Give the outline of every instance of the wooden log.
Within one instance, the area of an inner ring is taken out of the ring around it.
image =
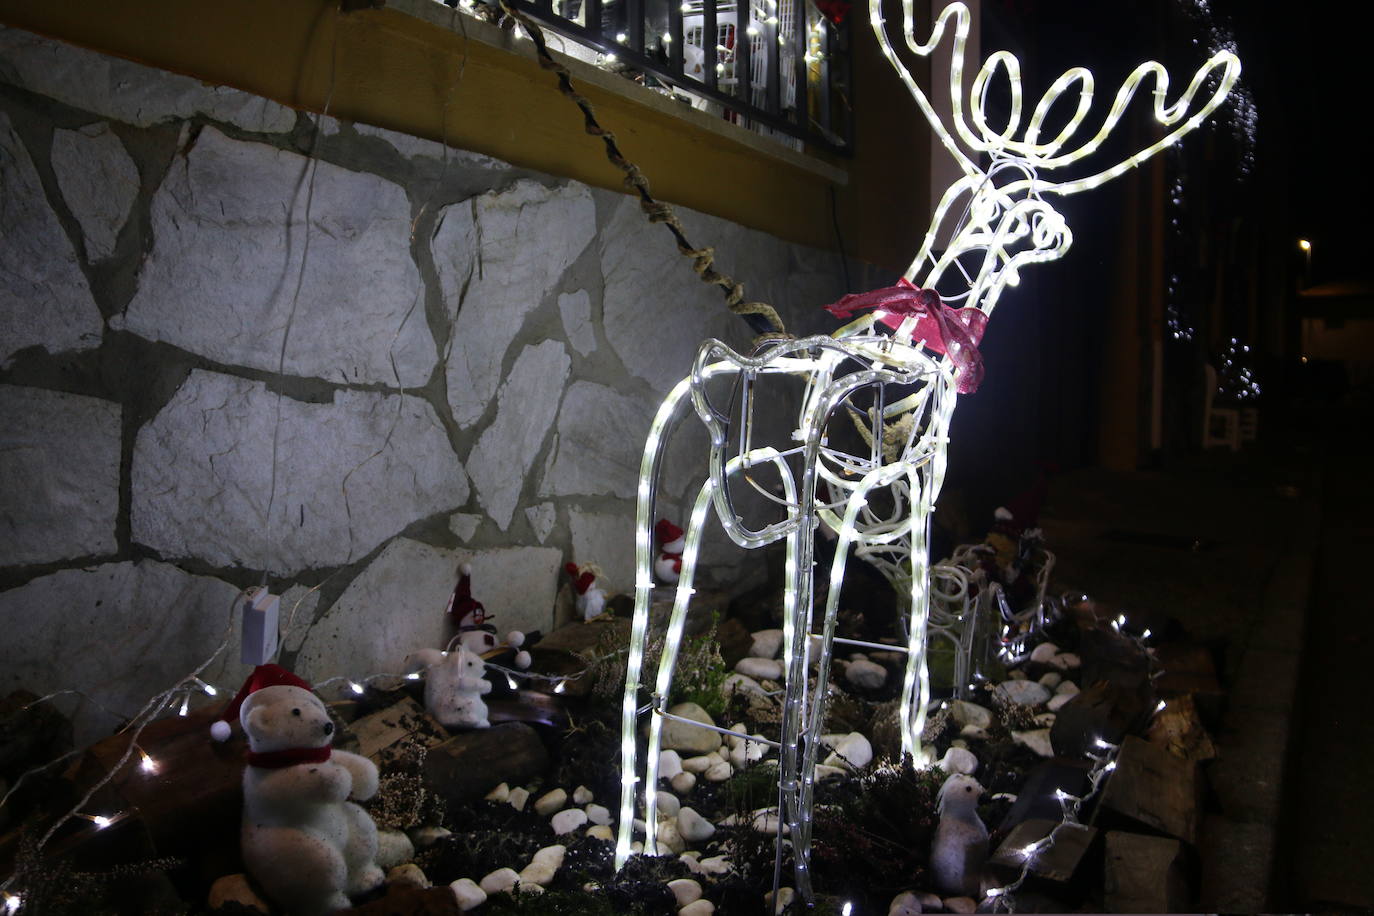
[[[513,722],[457,734],[429,750],[424,759],[423,778],[427,788],[450,803],[460,804],[478,800],[500,783],[521,784],[543,775],[549,767],[549,756],[537,733],[529,725]]]
[[[1192,695],[1186,694],[1168,699],[1164,708],[1154,716],[1147,734],[1149,741],[1168,750],[1176,756],[1189,761],[1200,762],[1215,758],[1217,754],[1216,747],[1202,722]]]
[[[1052,884],[1067,886],[1088,856],[1098,833],[1095,828],[1076,824],[1060,826],[1061,819],[1036,818],[1021,822],[1006,837],[989,860],[988,865],[1000,883],[1008,883],[1015,880],[1028,860],[1024,849],[1048,836],[1058,826],[1053,845],[1030,855],[1028,874]]]
[[[1138,737],[1130,736],[1124,740],[1116,760],[1116,767],[1103,788],[1101,800],[1093,814],[1093,824],[1109,829],[1119,825],[1159,832],[1191,844],[1196,845],[1199,821],[1200,789],[1197,763],[1178,758],[1166,750]]]
[[[1159,646],[1156,650],[1156,663],[1162,673],[1155,681],[1156,693],[1165,698],[1192,695],[1201,715],[1215,725],[1219,720],[1225,694],[1218,678],[1211,651],[1200,645],[1188,643],[1172,643]]]
[[[632,623],[629,619],[604,616],[590,622],[576,621],[555,630],[530,649],[532,660],[531,671],[551,675],[580,675],[587,667],[587,659],[604,651],[613,651],[628,647]],[[583,676],[566,682],[565,695],[572,697],[586,697],[594,686],[592,677]]]
[[[1119,743],[1124,735],[1141,725],[1152,706],[1148,683],[1141,682],[1133,686],[1124,686],[1103,680],[1092,683],[1060,708],[1050,731],[1051,744],[1058,755],[1078,758],[1086,753],[1097,751],[1096,742],[1099,738],[1112,743]]]
[[[355,752],[370,758],[380,767],[397,761],[402,745],[409,747],[418,742],[421,746],[432,747],[450,738],[449,732],[426,712],[419,702],[408,696],[391,706],[357,720],[347,728],[357,743]]]
[[[1184,847],[1175,839],[1113,831],[1106,833],[1104,864],[1104,904],[1106,911],[1114,913],[1169,913],[1186,912],[1191,909],[1192,897],[1184,863]]]
[[[1035,819],[1058,821],[1062,818],[1062,806],[1055,796],[1056,789],[1080,797],[1086,791],[1090,762],[1078,759],[1056,757],[1042,762],[1031,770],[999,827],[1002,832],[1010,831],[1023,822]]]

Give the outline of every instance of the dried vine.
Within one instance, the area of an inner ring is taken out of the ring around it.
[[[760,337],[778,338],[788,336],[780,315],[770,304],[744,300],[744,285],[715,269],[713,247],[697,248],[691,244],[671,205],[657,200],[651,195],[649,183],[637,166],[625,158],[619,149],[614,133],[599,124],[590,101],[573,87],[568,69],[552,57],[541,28],[521,11],[501,0],[500,9],[524,28],[535,46],[540,67],[557,75],[560,92],[576,104],[583,114],[585,133],[602,139],[608,160],[625,174],[624,185],[638,195],[640,206],[651,223],[663,223],[673,235],[679,252],[693,261],[693,269],[702,281],[720,287],[730,311],[744,318]]]

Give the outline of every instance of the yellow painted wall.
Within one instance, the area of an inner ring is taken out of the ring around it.
[[[329,0],[0,0],[0,21],[92,49],[262,95],[292,107],[334,115],[436,140],[549,173],[620,191],[621,174],[605,160],[601,142],[583,132],[580,112],[557,92],[553,75],[541,71],[530,57],[502,50],[385,7],[344,14]],[[835,249],[836,233],[831,207],[832,187],[846,252],[876,264],[901,270],[914,253],[925,222],[927,133],[912,102],[878,55],[875,41],[860,19],[854,28],[858,109],[857,154],[853,159],[816,154],[849,174],[843,186],[595,86],[579,86],[597,108],[599,119],[617,134],[623,153],[642,168],[658,197],[816,247]]]

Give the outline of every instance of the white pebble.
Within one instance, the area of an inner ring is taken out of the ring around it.
[[[704,899],[699,899],[682,907],[678,911],[678,916],[709,916],[715,912],[715,906],[711,901]]]
[[[473,909],[485,902],[488,895],[480,886],[467,877],[454,881],[449,885],[457,901],[460,910],[465,912]]]
[[[1062,680],[1062,675],[1055,671],[1050,671],[1041,676],[1038,680],[1038,683],[1052,690],[1056,688]]]
[[[595,825],[606,825],[610,824],[612,819],[609,809],[603,805],[595,804],[589,804],[584,809],[587,815],[588,821]]]
[[[960,773],[969,775],[973,775],[977,769],[978,763],[976,756],[966,749],[958,747],[950,747],[945,754],[940,763],[940,767],[948,774]]]
[[[673,790],[680,795],[684,795],[690,792],[694,788],[697,778],[695,774],[688,772],[681,772],[670,779],[670,784]]]
[[[485,797],[485,800],[496,802],[508,802],[511,791],[507,783],[502,782],[488,793]]]
[[[820,780],[848,775],[848,771],[841,767],[828,766],[824,764],[817,764],[815,770],[815,779]]]
[[[664,851],[679,855],[686,850],[686,843],[678,830],[676,820],[665,820],[659,822],[656,835],[660,850],[660,854],[666,854]]]
[[[413,860],[415,853],[414,845],[405,833],[395,830],[377,830],[377,853],[375,857],[376,865],[385,870]]]
[[[532,856],[531,862],[545,864],[556,870],[562,865],[566,855],[566,846],[562,844],[554,844],[540,849]]]
[[[971,702],[960,700],[954,700],[949,703],[948,710],[950,718],[960,725],[974,725],[984,729],[991,727],[993,716],[989,709]]]
[[[592,791],[584,785],[580,785],[573,791],[572,798],[575,805],[584,806],[594,801],[594,795]]]
[[[659,755],[659,764],[658,769],[660,778],[671,780],[675,776],[683,771],[681,756],[674,750],[662,750]]]
[[[566,804],[569,795],[563,788],[555,788],[538,798],[533,805],[534,811],[541,816],[548,817],[561,810]]]
[[[667,882],[667,886],[673,893],[679,907],[685,906],[702,898],[703,892],[700,883],[692,879],[683,878]]]
[[[917,894],[912,891],[904,891],[893,898],[890,904],[887,916],[915,916],[924,912]]]
[[[723,875],[732,871],[733,867],[729,861],[725,856],[721,855],[699,860],[698,865],[700,872],[709,875]]]
[[[1011,731],[1015,743],[1023,745],[1043,757],[1053,757],[1054,753],[1050,737],[1050,730],[1045,728],[1028,731]]]
[[[872,761],[873,753],[871,744],[865,736],[858,732],[851,732],[838,741],[834,746],[834,751],[826,759],[824,763],[829,766],[842,767],[846,766],[856,769],[860,769],[868,765]]]
[[[575,808],[562,810],[554,815],[550,822],[551,827],[555,833],[561,835],[569,833],[585,825],[588,821],[588,817],[585,811]]]
[[[517,787],[509,791],[507,802],[518,811],[523,811],[526,804],[529,798],[529,791],[521,787]]]
[[[775,914],[781,914],[790,906],[795,896],[795,890],[790,887],[781,887],[775,893],[771,891],[765,894],[765,906]]]
[[[614,833],[608,825],[596,824],[586,830],[585,834],[590,837],[610,841],[614,839]]]
[[[716,831],[716,827],[689,806],[680,810],[677,817],[677,824],[678,832],[687,843],[699,843],[711,837]]]
[[[688,851],[679,856],[679,860],[685,865],[692,874],[703,874],[699,862],[699,853],[692,851]]]
[[[923,908],[923,909],[932,911],[940,909],[944,906],[940,897],[934,893],[926,892],[920,894],[918,898]]]
[[[509,891],[519,882],[519,874],[509,867],[496,870],[483,877],[479,883],[479,888],[488,895]]]
[[[1058,646],[1050,642],[1045,642],[1036,646],[1032,651],[1030,655],[1030,661],[1039,662],[1048,662],[1060,651]]]
[[[514,892],[523,895],[538,895],[544,893],[544,887],[538,884],[530,882],[521,882],[516,885]]]
[[[1075,698],[1075,694],[1057,694],[1048,701],[1046,708],[1052,713],[1056,713]]]
[[[729,762],[725,761],[721,761],[712,765],[703,775],[706,780],[710,782],[722,782],[730,778],[733,774],[733,770]]]
[[[1052,666],[1061,670],[1075,670],[1081,668],[1082,662],[1080,656],[1074,653],[1062,653],[1053,657],[1049,662]]]
[[[747,727],[742,723],[737,723],[730,726],[729,731],[733,733],[725,737],[725,746],[732,751],[737,748],[743,746],[744,741],[743,735],[747,734]]]
[[[988,740],[990,736],[986,729],[972,724],[963,726],[960,732],[961,737],[973,740]]]
[[[660,819],[676,817],[681,807],[680,802],[676,796],[668,792],[659,790],[656,794],[657,815]]]
[[[684,772],[698,775],[706,772],[711,766],[719,761],[719,756],[712,754],[691,757],[681,760],[681,767]]]
[[[728,697],[736,693],[744,696],[767,697],[767,692],[763,686],[753,679],[742,674],[732,673],[726,677],[721,686],[721,692],[723,696]]]
[[[438,826],[423,826],[409,830],[408,834],[416,849],[425,849],[444,837],[451,835],[451,830]]]
[[[531,884],[535,884],[543,887],[553,882],[556,872],[556,868],[551,867],[547,864],[538,862],[532,862],[519,872],[519,880],[522,887]]]
[[[1080,691],[1079,686],[1074,681],[1064,680],[1057,687],[1055,691],[1056,695],[1066,695],[1070,696],[1077,695]]]

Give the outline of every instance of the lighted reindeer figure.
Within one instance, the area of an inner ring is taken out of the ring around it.
[[[891,44],[877,0],[870,0],[871,22],[882,48],[938,137],[965,174],[943,194],[919,253],[897,287],[846,297],[829,309],[852,320],[833,335],[772,341],[747,357],[712,339],[702,345],[689,376],[672,390],[656,414],[642,457],[637,514],[635,607],[622,714],[622,798],[616,864],[631,855],[636,815],[648,825],[643,851],[656,853],[658,761],[666,707],[707,513],[713,509],[728,537],[747,550],[785,539],[784,666],[786,686],[780,736],[763,742],[779,751],[778,831],[773,886],[779,886],[787,837],[791,847],[796,891],[808,902],[812,793],[833,643],[868,644],[835,637],[839,593],[850,551],[878,567],[906,599],[906,664],[899,716],[903,750],[924,763],[919,742],[929,700],[926,647],[932,576],[928,564],[928,524],[945,475],[949,423],[959,392],[975,388],[983,372],[977,348],[989,315],[1026,265],[1057,260],[1070,248],[1072,233],[1049,199],[1093,189],[1149,158],[1197,127],[1223,102],[1240,74],[1237,57],[1226,51],[1206,62],[1177,101],[1167,103],[1168,75],[1159,63],[1142,63],[1116,92],[1109,111],[1092,137],[1070,145],[1092,108],[1093,76],[1084,68],[1069,69],[1050,86],[1025,123],[1018,59],[1006,51],[990,55],[973,80],[969,103],[963,97],[963,66],[970,16],[963,3],[952,3],[939,14],[927,43],[915,41],[912,0],[903,0],[903,32],[909,52],[924,58],[952,33],[951,122],[944,125]],[[709,472],[690,513],[680,576],[650,701],[641,709],[640,690],[652,587],[651,527],[664,436],[688,399],[711,435]],[[1082,177],[1055,180],[1067,167],[1094,154],[1120,122],[1138,87],[1153,77],[1154,116],[1167,131],[1162,138],[1122,161]],[[783,448],[754,444],[754,386],[763,377],[797,381],[802,389],[797,428]],[[731,492],[741,479],[775,500],[781,519],[753,530],[740,518]],[[822,524],[836,535],[825,604],[818,621],[813,607],[815,534]],[[941,572],[934,578],[948,604],[941,626],[957,625],[969,583],[958,573]],[[1000,73],[1010,93],[1010,116],[1002,128],[989,125],[985,109],[988,90]],[[719,410],[707,391],[712,379],[725,379],[738,391],[738,437],[730,436],[731,409]],[[835,417],[853,418],[867,445],[848,452],[838,445],[843,422],[830,426]],[[1052,138],[1043,138],[1057,101],[1067,96],[1076,108]],[[757,487],[751,470],[764,467],[780,478],[779,497]],[[635,745],[639,716],[650,710],[647,752],[641,761]],[[950,237],[943,254],[935,249],[941,235]]]

